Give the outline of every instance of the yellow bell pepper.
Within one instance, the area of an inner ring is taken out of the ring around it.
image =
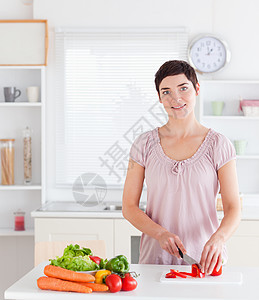
[[[103,283],[103,279],[106,275],[107,276],[111,274],[111,271],[107,270],[100,270],[96,272],[95,277],[95,283],[99,283],[99,284]]]

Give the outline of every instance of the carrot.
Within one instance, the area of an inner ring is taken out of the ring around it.
[[[104,292],[109,290],[108,286],[106,284],[90,283],[91,282],[87,283],[81,283],[80,281],[79,285],[80,284],[87,287],[91,288],[93,292]]]
[[[92,289],[88,287],[82,285],[78,283],[67,281],[55,278],[47,277],[43,276],[39,278],[38,277],[37,283],[38,287],[43,290],[50,290],[68,292],[88,293],[92,293]]]
[[[59,267],[51,265],[47,265],[44,269],[44,274],[47,276],[65,280],[79,282],[91,282],[95,281],[95,277],[92,275],[84,273],[80,273],[73,271],[69,270]]]

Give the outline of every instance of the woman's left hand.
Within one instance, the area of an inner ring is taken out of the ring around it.
[[[220,268],[222,264],[222,252],[224,243],[223,238],[216,233],[211,236],[211,237],[207,242],[204,247],[201,257],[200,263],[202,272],[206,274],[207,275],[211,274],[215,267],[217,272]]]

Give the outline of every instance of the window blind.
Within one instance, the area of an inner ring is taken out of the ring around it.
[[[56,182],[57,187],[71,186],[79,176],[85,173],[97,174],[103,178],[108,187],[123,187],[128,165],[128,156],[131,145],[138,135],[163,124],[167,121],[166,114],[159,102],[154,83],[154,74],[165,61],[175,59],[187,60],[188,33],[185,28],[120,30],[104,29],[94,30],[59,28],[55,32],[56,64]]]

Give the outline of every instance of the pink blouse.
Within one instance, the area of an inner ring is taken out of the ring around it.
[[[157,127],[153,130],[141,134],[134,142],[130,151],[130,158],[145,168],[145,177],[147,188],[147,203],[146,214],[155,222],[174,234],[178,235],[187,251],[188,254],[199,262],[205,244],[217,229],[219,225],[216,210],[216,197],[219,190],[219,184],[217,172],[221,167],[231,160],[237,158],[233,144],[226,137],[212,129],[209,130],[203,142],[193,156],[187,159],[181,161],[177,161],[170,158],[165,154],[161,146]],[[161,248],[158,241],[143,233],[141,238],[139,263],[146,264],[185,264],[182,260],[171,255]],[[223,254],[224,264],[227,260],[226,246],[224,247]]]

